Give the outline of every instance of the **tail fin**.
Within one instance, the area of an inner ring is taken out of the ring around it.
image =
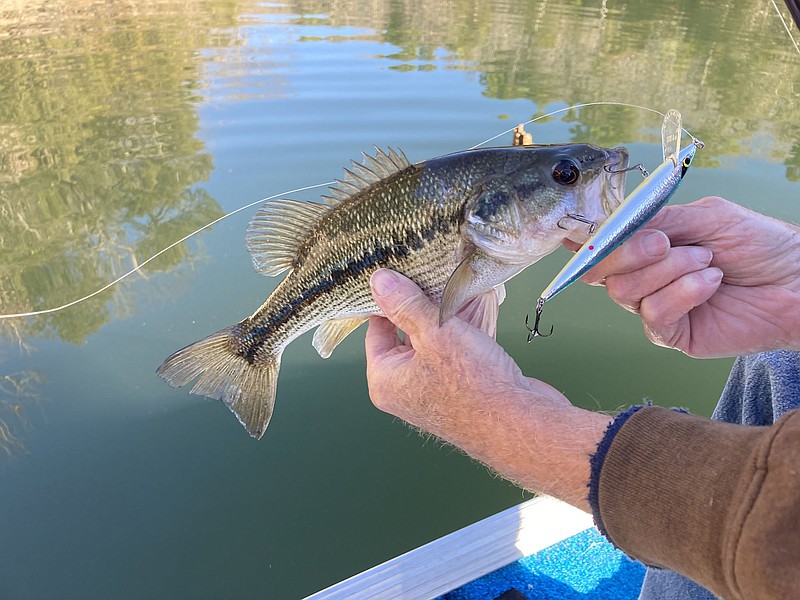
[[[200,377],[189,392],[222,400],[236,416],[251,436],[260,439],[263,435],[272,415],[275,399],[277,378],[280,366],[280,355],[274,355],[270,361],[252,365],[243,357],[233,352],[228,342],[234,327],[228,327],[182,349],[169,356],[157,370],[157,374],[173,387],[181,387]]]

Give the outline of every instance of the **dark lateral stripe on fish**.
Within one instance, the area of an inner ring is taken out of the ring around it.
[[[362,259],[349,261],[345,267],[333,270],[330,276],[304,292],[300,297],[291,300],[262,325],[249,331],[240,340],[238,330],[234,328],[234,335],[242,344],[244,350],[243,355],[249,364],[253,364],[261,348],[277,329],[295,314],[297,310],[307,303],[311,303],[335,287],[363,275],[365,271],[378,267],[384,267],[390,264],[391,259],[407,257],[412,250],[418,251],[424,248],[426,242],[434,240],[437,234],[446,234],[455,226],[460,226],[463,216],[459,213],[453,213],[449,219],[433,224],[419,233],[411,229],[407,229],[405,239],[387,246],[378,246],[370,253],[365,253]]]

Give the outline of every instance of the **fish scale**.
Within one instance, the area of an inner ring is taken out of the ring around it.
[[[362,204],[373,200],[375,207],[368,211],[360,211],[357,207],[346,207],[322,220],[298,253],[300,264],[275,292],[248,320],[256,328],[276,315],[276,307],[297,305],[279,332],[269,332],[270,349],[284,348],[312,321],[315,325],[336,315],[362,316],[377,313],[377,308],[368,292],[368,278],[378,267],[401,268],[413,275],[425,287],[431,287],[450,265],[450,273],[456,266],[453,253],[431,272],[428,256],[445,257],[443,250],[457,241],[460,212],[453,203],[420,219],[420,211],[412,212],[401,201],[409,197],[409,191],[416,188],[418,176],[401,173],[376,200],[367,196],[357,199]],[[243,325],[239,335],[246,336],[252,330]],[[255,335],[252,343],[262,343],[261,335]],[[358,218],[346,219],[351,213]],[[389,215],[380,220],[378,214]],[[427,232],[436,229],[434,236]]]
[[[571,213],[602,221],[624,196],[624,176],[613,171],[628,164],[624,148],[606,149],[586,144],[474,149],[413,164],[400,152],[379,150],[345,170],[345,176],[321,204],[284,199],[269,201],[257,212],[248,228],[246,241],[257,271],[270,277],[289,271],[261,306],[250,316],[172,354],[157,371],[172,386],[182,386],[196,380],[190,392],[221,399],[234,413],[252,436],[261,438],[272,415],[282,352],[299,335],[317,326],[312,345],[326,359],[336,346],[370,315],[381,314],[370,293],[369,278],[377,268],[390,268],[411,277],[439,308],[442,323],[467,301],[478,297],[480,310],[489,311],[499,285],[554,249],[567,237],[580,237],[581,222],[564,221]]]

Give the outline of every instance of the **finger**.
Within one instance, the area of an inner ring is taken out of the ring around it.
[[[370,398],[374,405],[381,410],[391,413],[391,401],[394,396],[392,384],[398,380],[398,373],[408,364],[406,361],[413,358],[413,354],[407,354],[398,336],[398,330],[389,320],[383,317],[374,316],[370,318],[365,340],[366,352],[366,374]]]
[[[400,329],[411,335],[416,339],[423,337],[424,333],[438,330],[438,310],[416,284],[406,277],[388,269],[379,269],[371,276],[371,286],[374,299],[386,317]]]
[[[663,260],[633,272],[608,276],[605,283],[607,291],[612,300],[623,307],[634,312],[638,311],[642,299],[651,295],[687,274],[702,270],[708,267],[712,259],[712,252],[707,248],[699,246],[672,248]]]
[[[673,245],[693,245],[704,240],[708,240],[713,231],[732,227],[737,223],[747,219],[749,211],[720,197],[710,196],[685,205],[675,205],[667,206],[660,210],[647,225],[665,232],[669,237]]]
[[[369,320],[368,327],[365,338],[366,355],[368,363],[372,359],[378,359],[395,348],[401,343],[397,334],[397,329],[392,322],[383,317],[372,316]]]
[[[687,274],[642,300],[639,310],[642,320],[646,322],[650,329],[657,331],[670,327],[677,323],[694,308],[704,303],[715,294],[722,280],[722,271],[714,266],[703,270]]]
[[[663,259],[667,254],[670,248],[670,240],[662,231],[646,229],[637,232],[629,239],[596,266],[587,272],[581,279],[586,283],[593,285],[602,284],[606,278],[612,275],[632,272],[652,264]]]

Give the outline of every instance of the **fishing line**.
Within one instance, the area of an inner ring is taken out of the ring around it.
[[[555,115],[575,109],[594,106],[620,106],[639,109],[659,115],[663,118],[665,114],[655,109],[634,104],[612,101],[598,101],[578,104],[558,109],[550,112],[546,114],[535,117],[521,124],[524,126]],[[480,143],[470,148],[470,150],[478,148],[485,144],[510,133],[514,131],[513,127]],[[683,129],[686,134],[693,138],[695,137],[687,130]]]
[[[303,187],[287,191],[254,201],[241,207],[214,220],[174,242],[114,280],[90,294],[74,300],[60,306],[27,312],[0,315],[0,320],[15,318],[31,317],[58,312],[88,300],[100,294],[121,282],[141,269],[146,265],[158,257],[176,246],[225,219],[238,213],[278,197],[327,186],[333,186],[337,182],[331,181]],[[665,115],[657,110],[638,105],[612,101],[598,101],[578,104],[555,110],[526,121],[523,125],[531,124],[542,119],[562,113],[570,110],[593,106],[614,105],[639,109],[654,113],[663,117]],[[512,132],[512,128],[488,139],[470,148],[475,149],[487,143]],[[687,134],[692,135],[684,129]]]
[[[0,320],[5,319],[35,316],[52,313],[65,309],[90,299],[107,290],[138,271],[154,259],[197,234],[227,218],[254,206],[266,202],[279,196],[287,195],[321,187],[334,185],[336,182],[326,182],[299,188],[270,196],[250,203],[220,217],[210,222],[166,247],[124,274],[97,290],[83,297],[57,307],[22,313],[0,315]]]
[[[787,23],[781,11],[774,0],[770,0],[773,6],[780,19],[782,24],[795,48],[800,55],[800,46],[796,40],[795,40],[790,28]],[[800,23],[798,23],[798,27],[800,27]],[[791,5],[789,8],[791,9]]]

